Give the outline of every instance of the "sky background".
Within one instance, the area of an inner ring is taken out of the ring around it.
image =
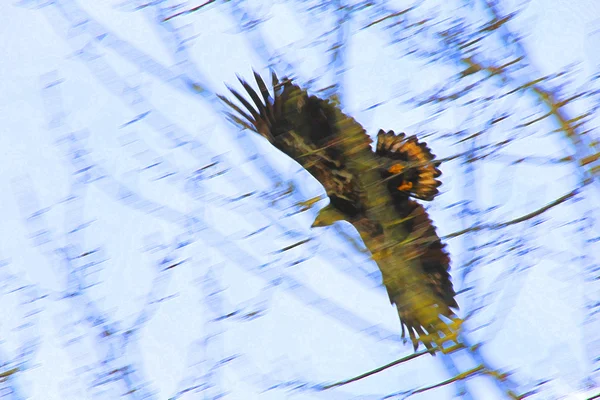
[[[325,193],[307,172],[252,133],[241,133],[227,122],[213,93],[226,93],[225,83],[236,86],[236,73],[250,79],[253,67],[267,78],[269,58],[275,56],[277,70],[316,90],[336,82],[345,112],[355,117],[373,137],[380,128],[424,134],[437,157],[449,157],[465,149],[448,135],[480,126],[485,118],[506,109],[532,120],[542,107],[528,96],[499,98],[497,109],[455,106],[433,120],[434,106],[415,107],[413,100],[457,75],[454,62],[427,63],[406,57],[388,44],[394,32],[365,29],[359,17],[349,25],[343,76],[327,70],[331,38],[320,34],[338,23],[332,12],[324,11],[317,20],[286,1],[213,4],[201,12],[158,23],[174,12],[164,9],[171,3],[117,2],[62,2],[26,1],[5,5],[0,16],[0,39],[2,50],[0,104],[0,305],[0,372],[17,366],[22,370],[0,383],[0,396],[9,399],[224,398],[233,399],[380,399],[387,395],[434,384],[478,365],[467,351],[451,357],[421,357],[357,382],[327,391],[310,390],[311,385],[348,379],[412,353],[412,347],[400,341],[398,314],[390,305],[377,268],[343,234],[358,239],[349,224],[313,229],[309,228],[320,206],[302,213],[296,203]],[[483,342],[482,353],[493,368],[514,372],[512,383],[520,394],[541,385],[535,399],[585,399],[599,391],[589,387],[600,349],[600,321],[589,317],[589,306],[600,300],[600,290],[588,271],[596,264],[598,228],[594,224],[598,191],[594,186],[541,217],[496,233],[475,234],[447,240],[457,289],[473,284],[479,289],[458,296],[462,311],[486,305],[468,324],[470,342]],[[487,222],[509,220],[536,209],[576,188],[581,179],[574,165],[566,163],[510,163],[511,157],[562,158],[574,152],[550,120],[521,130],[518,143],[478,167],[479,185],[470,184],[460,163],[443,163],[442,196],[428,208],[441,236],[463,229],[481,217]],[[570,90],[597,89],[600,64],[600,3],[593,1],[502,2],[506,10],[523,10],[507,27],[523,35],[522,43],[532,63],[514,76],[516,81],[552,74],[573,64],[568,80]],[[474,256],[468,249],[505,238],[504,234],[528,243],[497,260],[484,259],[470,274],[463,267]],[[466,383],[473,399],[504,399],[493,380],[479,375]],[[479,2],[456,2],[470,21],[482,23],[488,19]],[[451,399],[462,385],[449,385],[411,397],[422,399]],[[457,204],[476,191],[478,216],[461,218]],[[450,16],[456,4],[428,1],[420,7]],[[498,124],[492,142],[518,136],[511,124]],[[271,19],[250,32],[240,31],[240,24],[269,15]],[[411,2],[396,1],[386,5],[398,11]],[[312,239],[286,252],[281,249],[306,239]]]

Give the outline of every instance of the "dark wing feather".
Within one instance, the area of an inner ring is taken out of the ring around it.
[[[265,137],[276,147],[305,167],[325,188],[333,206],[347,217],[352,217],[364,212],[363,198],[364,194],[358,180],[348,170],[345,157],[335,146],[335,140],[337,129],[336,124],[335,111],[327,101],[311,96],[304,90],[287,79],[280,81],[274,72],[272,76],[273,98],[270,94],[266,84],[255,71],[254,75],[260,94],[242,78],[238,78],[252,103],[234,89],[227,87],[243,106],[243,109],[220,95],[221,99],[239,115],[228,113],[229,118],[241,126],[255,131]]]
[[[247,120],[247,122],[252,123],[250,124],[255,124],[255,120],[252,116],[248,114],[239,107],[225,97],[220,95],[217,96],[230,107]],[[240,120],[239,117],[234,118],[236,121]],[[228,113],[229,116],[232,116],[234,114]],[[244,125],[245,128],[248,125]]]
[[[404,201],[395,203],[395,208],[402,225],[402,230],[409,233],[406,242],[402,244],[401,251],[406,260],[412,260],[414,265],[420,269],[418,275],[429,291],[434,297],[437,308],[436,312],[451,320],[457,320],[453,309],[458,309],[458,305],[455,299],[456,294],[454,290],[449,272],[450,260],[438,235],[425,209],[415,201],[405,197]],[[410,295],[401,287],[386,286],[391,303],[396,305],[399,315],[402,328],[402,337],[407,332],[416,352],[420,340],[430,351],[434,347],[433,343],[436,339],[436,333],[441,325],[436,321],[429,323],[415,319],[413,307],[420,307],[411,302]],[[450,335],[455,335],[459,325],[450,324],[444,332],[447,341]]]
[[[246,129],[252,130],[255,128],[252,126],[246,121],[240,118],[236,115],[228,112],[225,112],[225,114],[228,118],[230,121],[243,127]]]
[[[262,95],[262,100],[258,95],[254,89],[245,81],[238,77],[243,87],[254,104],[252,104],[243,96],[233,88],[227,86],[231,92],[245,108],[245,110],[240,107],[225,97],[220,95],[218,97],[239,115],[232,113],[227,113],[230,119],[242,127],[257,132],[271,142],[274,143],[274,125],[279,122],[280,116],[273,113],[274,103],[277,99],[272,99],[264,82],[255,72],[256,80]]]
[[[444,248],[445,246],[437,234],[436,229],[424,207],[415,201],[407,199],[403,202],[396,204],[396,210],[403,221],[402,225],[405,232],[410,232],[409,239],[404,252],[408,259],[416,259],[422,270],[427,285],[439,299],[440,313],[449,318],[454,318],[454,313],[450,308],[458,308],[455,298],[456,294],[451,281],[449,272],[450,266],[450,259]]]
[[[256,122],[258,120],[262,117],[256,110],[245,98],[234,89],[230,87],[227,88],[232,92],[232,93],[246,108],[250,113]]]
[[[274,118],[273,107],[273,103],[272,98],[267,87],[265,83],[261,77],[258,73],[254,71],[253,73],[258,86],[260,91],[262,95],[266,110],[266,115],[268,119],[272,121]]]
[[[253,88],[244,80],[238,76],[238,79],[246,91],[250,96],[253,101],[255,106],[257,107],[258,113],[265,121],[268,121],[268,117],[267,113],[266,106]]]

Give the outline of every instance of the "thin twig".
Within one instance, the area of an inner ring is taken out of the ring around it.
[[[485,367],[481,365],[446,380],[433,385],[428,386],[418,389],[416,389],[409,394],[411,395],[421,393],[447,385],[460,380],[464,380],[468,378],[484,371]]]
[[[571,118],[567,113],[564,107],[568,101],[560,101],[555,93],[542,87],[541,82],[546,78],[540,78],[520,86],[514,90],[532,91],[538,98],[547,107],[548,111],[542,116],[524,124],[525,127],[543,119],[551,116],[555,117],[559,125],[559,130],[563,131],[568,139],[573,143],[577,150],[577,156],[580,160],[580,166],[587,165],[584,161],[590,158],[590,154],[588,148],[583,142],[582,137],[576,130],[582,123],[574,124],[584,117]],[[511,79],[504,66],[500,67],[495,67],[491,65],[485,65],[481,61],[477,61],[472,57],[467,57],[460,60],[468,66],[471,71],[484,71],[489,72],[490,76],[499,75],[506,79]],[[598,171],[591,167],[585,174],[594,175]],[[588,175],[584,179],[591,179]]]
[[[4,379],[18,372],[19,370],[19,368],[12,368],[12,369],[2,372],[0,372],[0,379]]]
[[[431,354],[430,350],[422,350],[422,351],[414,353],[402,358],[357,376],[349,379],[340,381],[335,383],[322,386],[322,389],[325,390],[340,386],[345,385],[349,383],[357,381],[380,372],[400,364],[411,360],[419,357],[426,354]],[[443,351],[448,353],[459,349],[465,347],[461,345],[454,345]]]
[[[447,239],[457,237],[466,233],[484,230],[493,230],[520,223],[538,216],[552,208],[563,203],[577,195],[581,188],[577,188],[542,207],[532,212],[511,220],[499,223],[477,225],[458,231],[449,234],[443,237],[443,239]]]
[[[389,19],[400,16],[414,9],[415,7],[413,6],[398,12],[392,13],[376,20],[368,24],[362,28],[360,29],[366,29],[377,24]]]
[[[215,2],[217,0],[208,0],[208,1],[200,5],[187,10],[182,11],[167,17],[163,19],[163,23],[164,22],[168,21],[176,17],[193,13],[210,4]]]

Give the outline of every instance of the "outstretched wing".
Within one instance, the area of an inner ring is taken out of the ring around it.
[[[405,203],[396,207],[399,214],[404,220],[403,227],[406,232],[410,232],[407,246],[407,258],[418,259],[421,267],[426,276],[426,283],[439,298],[443,306],[440,313],[450,318],[454,315],[450,308],[459,308],[454,298],[456,294],[453,288],[449,273],[450,265],[450,259],[445,250],[445,246],[437,234],[436,229],[424,207],[415,201],[408,199]]]
[[[436,312],[453,321],[456,316],[453,309],[458,309],[458,305],[455,299],[456,294],[454,290],[449,272],[450,266],[450,259],[445,250],[445,246],[437,234],[436,229],[424,207],[416,201],[406,198],[402,201],[398,201],[394,205],[399,221],[403,221],[399,225],[403,232],[409,233],[400,250],[405,259],[413,262],[414,266],[420,268],[419,272],[414,274],[421,279],[421,284],[427,287],[437,308]],[[438,323],[426,323],[413,317],[414,312],[413,307],[409,306],[412,302],[405,290],[405,285],[387,285],[390,302],[397,306],[401,322],[403,338],[407,329],[415,350],[418,346],[419,338],[429,350],[433,347],[427,333],[433,334],[440,328]],[[447,331],[444,335],[448,336],[453,333]]]
[[[402,253],[407,260],[413,260],[421,270],[420,276],[435,298],[440,314],[450,319],[455,317],[453,310],[458,308],[455,298],[456,295],[449,275],[450,259],[424,207],[409,197],[430,201],[438,194],[438,187],[442,184],[437,179],[441,174],[434,156],[425,143],[419,142],[415,135],[408,137],[403,133],[396,134],[392,131],[379,130],[377,138],[376,154],[381,158],[380,173],[394,201],[394,206],[402,231],[410,233],[402,248]],[[411,317],[412,311],[404,306],[411,302],[404,298],[401,290],[394,292],[394,285],[390,285],[388,292],[391,302],[396,304],[401,320],[403,336],[406,328],[416,350],[419,336],[428,349],[433,346],[426,338],[428,331],[436,330],[434,326],[429,326]]]
[[[306,92],[286,79],[280,81],[273,72],[272,77],[273,97],[260,75],[255,72],[254,76],[261,95],[259,96],[252,86],[242,79],[238,78],[249,97],[250,101],[233,89],[229,88],[235,97],[239,100],[243,107],[238,106],[223,96],[218,96],[236,112],[228,114],[232,121],[245,128],[251,129],[266,138],[277,148],[298,162],[314,176],[324,187],[333,207],[349,218],[365,212],[364,193],[360,184],[347,166],[347,159],[337,145],[338,131],[336,116],[333,108],[329,103]]]
[[[383,159],[381,170],[382,178],[387,180],[388,187],[392,196],[403,198],[407,195],[418,199],[430,201],[438,194],[438,187],[442,184],[437,178],[442,174],[437,167],[439,163],[435,162],[435,157],[425,143],[419,142],[415,135],[408,137],[403,133],[396,134],[391,130],[387,132],[380,130],[377,137],[376,154]]]
[[[293,85],[289,81],[280,82],[274,72],[272,75],[273,89],[275,95],[272,97],[266,85],[260,76],[254,71],[254,75],[260,91],[262,99],[250,85],[242,79],[238,77],[244,88],[250,97],[254,104],[251,104],[247,99],[234,89],[228,86],[228,88],[244,107],[243,109],[222,95],[217,96],[230,107],[235,112],[227,112],[228,117],[235,123],[242,127],[255,131],[264,137],[272,143],[274,142],[274,138],[284,125],[283,108],[283,104],[285,100],[283,94],[283,88],[289,85]]]

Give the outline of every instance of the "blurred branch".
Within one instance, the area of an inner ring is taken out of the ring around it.
[[[481,183],[477,176],[477,171],[475,167],[475,163],[480,157],[478,144],[481,139],[480,135],[487,134],[488,130],[483,130],[472,137],[470,143],[463,140],[459,142],[465,149],[465,153],[466,161],[463,165],[464,177],[465,184],[462,189],[463,191],[463,198],[469,200],[462,203],[460,206],[462,216],[461,221],[464,226],[477,226],[481,224],[481,213],[478,204],[479,202],[478,189]],[[462,238],[463,254],[469,257],[467,262],[465,262],[459,271],[460,283],[461,288],[467,287],[467,280],[473,271],[480,272],[477,267],[480,263],[482,258],[479,253],[480,249],[478,243],[480,238],[474,235]],[[467,311],[476,312],[479,308],[473,306],[475,297],[472,292],[465,300]]]
[[[483,366],[478,366],[454,377],[451,378],[433,385],[427,386],[422,388],[416,389],[412,391],[406,396],[403,398],[407,398],[413,395],[425,392],[431,390],[462,380],[464,380],[481,373],[485,370]]]
[[[13,368],[3,372],[0,372],[0,382],[4,381],[5,379],[19,371],[19,368]]]
[[[518,384],[511,379],[510,374],[498,372],[498,369],[491,367],[489,362],[487,362],[481,351],[482,346],[481,344],[471,345],[468,335],[463,332],[460,336],[460,340],[468,349],[469,353],[479,365],[485,367],[485,374],[493,378],[492,380],[499,390],[507,394],[510,398],[517,399],[522,399],[528,396],[528,393],[518,396],[516,395],[514,390],[518,387]]]
[[[366,29],[380,23],[392,18],[394,18],[402,15],[414,9],[416,7],[414,6],[413,6],[397,12],[393,12],[369,23],[361,29]]]
[[[258,17],[254,15],[250,9],[244,8],[241,1],[227,1],[220,4],[227,5],[227,10],[231,17],[235,20],[242,31],[246,34],[248,44],[255,52],[259,56],[265,61],[270,68],[277,66],[280,72],[284,72],[289,75],[294,75],[295,69],[285,56],[274,51],[269,44],[271,42],[260,32],[259,26],[263,21]]]
[[[580,166],[586,165],[586,161],[600,152],[599,148],[592,142],[588,147],[584,142],[581,134],[576,130],[584,124],[582,120],[590,113],[572,118],[564,108],[565,105],[582,96],[582,92],[562,101],[556,93],[541,86],[546,77],[533,80],[524,85],[519,86],[516,90],[530,91],[547,107],[547,113],[540,119],[553,115],[559,124],[559,130],[563,131],[574,146],[577,152],[576,156],[580,161]],[[491,76],[498,75],[508,81],[515,81],[506,71],[506,66],[496,67],[490,64],[485,64],[473,57],[463,57],[461,61],[468,66],[468,70],[479,71],[487,71]],[[517,61],[523,61],[529,63],[526,51],[521,43],[509,29],[505,23],[497,27],[504,31],[503,39],[506,45],[514,45],[517,49]],[[484,5],[496,21],[504,20],[499,9],[499,2],[492,0],[482,0]],[[591,176],[583,176],[587,180],[594,176],[599,178],[600,168],[596,167],[585,171]],[[594,148],[595,153],[590,153],[590,147]],[[537,122],[538,118],[528,124]]]
[[[491,229],[499,229],[508,226],[520,223],[538,216],[552,208],[563,203],[577,195],[581,188],[577,188],[572,191],[562,196],[542,207],[532,212],[508,221],[498,223],[477,225],[455,232],[449,234],[443,237],[445,239],[453,238],[470,232],[474,232]]]
[[[163,22],[165,22],[177,17],[184,15],[187,15],[198,11],[204,7],[210,4],[215,2],[217,0],[209,0],[204,3],[200,5],[187,10],[182,11],[167,17],[163,19]]]
[[[385,370],[392,367],[403,363],[419,357],[426,354],[431,354],[430,350],[422,350],[422,351],[414,353],[402,358],[357,376],[349,379],[340,381],[335,383],[322,386],[322,389],[325,390],[344,385],[357,381]],[[443,351],[447,353],[463,348],[465,346],[459,345],[455,345]]]
[[[444,367],[449,376],[457,376],[460,374],[460,370],[456,364],[455,360],[453,358],[454,354],[452,353],[450,354],[445,354],[440,357],[440,361]],[[460,398],[464,400],[474,400],[474,396],[472,393],[472,391],[465,381],[461,380],[456,382],[456,386],[455,391],[456,391],[455,398]]]
[[[332,88],[332,93],[338,96],[339,101],[343,104],[344,100],[344,94],[343,75],[346,69],[346,62],[347,44],[350,33],[349,24],[351,20],[351,13],[348,7],[341,1],[337,1],[337,13],[339,16],[336,22],[337,39],[334,45],[329,50],[331,53],[331,62],[334,72],[334,84]]]
[[[532,156],[524,156],[512,154],[496,154],[490,158],[490,161],[497,161],[506,163],[510,164],[531,163],[537,165],[546,164],[544,163],[555,164],[564,164],[569,163],[574,161],[574,156],[567,156],[559,158],[548,157],[531,155]]]

